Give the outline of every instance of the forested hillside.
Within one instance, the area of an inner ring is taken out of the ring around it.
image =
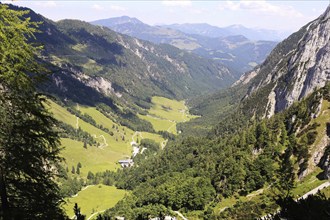
[[[40,26],[41,33],[36,35],[36,41],[45,47],[43,53],[44,59],[59,68],[58,72],[63,71],[64,73],[56,75],[58,85],[60,80],[61,81],[65,84],[67,80],[61,80],[61,75],[70,75],[86,85],[95,89],[104,94],[124,99],[130,98],[134,101],[144,100],[153,95],[161,95],[173,98],[181,99],[208,92],[214,91],[219,88],[229,86],[235,79],[228,68],[216,62],[211,61],[183,51],[169,45],[157,45],[116,33],[107,28],[98,27],[82,21],[74,20],[64,20],[57,22],[53,22],[31,11],[29,17],[36,21],[43,22]]]
[[[310,153],[321,143],[321,139],[327,136],[326,131],[328,114],[330,87],[328,85],[322,89],[315,92],[306,99],[294,105],[287,110],[269,119],[265,119],[259,122],[254,121],[251,126],[247,126],[238,130],[229,132],[213,139],[201,138],[187,138],[167,146],[160,154],[142,162],[139,167],[135,167],[119,172],[115,178],[115,185],[121,188],[133,190],[132,194],[105,215],[114,216],[124,216],[130,219],[138,219],[150,215],[156,216],[161,212],[165,214],[175,210],[183,210],[187,212],[195,210],[201,210],[196,217],[207,219],[207,215],[230,218],[230,214],[226,212],[219,214],[212,211],[218,204],[233,196],[245,196],[259,189],[271,187],[273,192],[260,200],[265,203],[265,207],[259,207],[259,203],[253,204],[259,210],[252,216],[255,218],[273,210],[276,206],[274,199],[278,196],[285,196],[293,190],[295,183],[309,166],[312,160]],[[207,207],[211,207],[211,213],[204,212]],[[237,218],[246,214],[237,212]],[[173,182],[180,182],[180,185],[173,185]],[[322,165],[317,162],[313,167]],[[240,127],[240,123],[232,126]],[[322,109],[318,108],[321,103]]]

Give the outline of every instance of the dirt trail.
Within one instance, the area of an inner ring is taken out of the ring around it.
[[[302,199],[306,199],[309,195],[313,195],[315,194],[320,190],[321,190],[330,186],[330,181],[326,182],[313,189],[306,193],[302,196],[297,199],[297,200]]]
[[[79,127],[79,117],[76,116],[76,129],[80,128]]]
[[[173,211],[180,216],[183,220],[189,220],[187,218],[182,215],[179,211]]]
[[[97,214],[105,212],[107,210],[101,210],[103,211],[99,211],[94,213],[90,216],[89,216],[87,220],[90,220],[91,219]]]
[[[104,143],[103,143],[98,147],[102,149],[108,146],[109,146],[104,136],[102,135],[100,135],[97,137],[96,134],[93,134],[92,137],[97,138],[101,138],[103,139]]]

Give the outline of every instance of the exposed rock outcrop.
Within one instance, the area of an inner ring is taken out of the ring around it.
[[[305,26],[282,42],[273,50],[264,63],[252,71],[243,76],[236,84],[244,84],[249,83],[250,87],[249,92],[246,97],[259,92],[268,97],[268,104],[264,106],[263,112],[264,116],[269,117],[275,113],[287,108],[294,102],[302,99],[313,92],[316,88],[320,88],[324,86],[326,82],[330,80],[330,4],[325,12],[318,18]],[[271,90],[264,88],[271,85]]]

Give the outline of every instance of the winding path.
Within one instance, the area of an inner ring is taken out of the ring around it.
[[[76,116],[76,129],[80,128],[79,127],[79,117]]]
[[[90,216],[89,216],[87,220],[88,220],[92,219],[95,215],[106,211],[107,210],[101,210],[103,211],[99,211],[94,213]]]
[[[189,220],[183,216],[179,211],[173,211],[178,215],[184,220]]]
[[[330,186],[330,181],[326,182],[313,189],[306,193],[302,196],[297,199],[296,201],[300,199],[306,199],[309,195],[313,195],[317,193],[318,191],[328,187]]]
[[[143,138],[142,134],[140,133],[142,132],[136,131],[135,132],[132,137],[132,141],[135,142],[134,137],[138,135],[141,137],[139,138]]]
[[[83,188],[76,194],[70,197],[72,198],[76,197],[76,195],[77,197],[80,192],[85,190],[90,187],[94,186],[96,185],[89,185]]]
[[[108,144],[105,137],[102,135],[100,135],[97,137],[96,134],[93,134],[92,137],[97,138],[104,138],[103,139],[104,143],[100,145],[99,149],[100,148],[103,149],[103,148],[108,146]]]

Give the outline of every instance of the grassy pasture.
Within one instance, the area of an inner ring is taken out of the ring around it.
[[[137,115],[142,119],[149,121],[153,126],[156,131],[167,131],[174,134],[177,134],[176,125],[177,123],[182,122],[188,121],[199,116],[190,115],[187,107],[184,101],[171,100],[171,99],[156,96],[152,98],[153,107],[148,111],[148,115]]]
[[[95,108],[82,106],[76,107],[83,113],[90,115],[95,120],[97,124],[101,125],[114,133],[113,136],[86,122],[80,119],[79,118],[77,123],[77,117],[73,115],[61,106],[51,101],[50,102],[50,107],[55,118],[69,124],[74,127],[79,126],[82,130],[91,134],[100,145],[100,147],[90,146],[87,149],[83,148],[83,143],[78,141],[72,140],[64,137],[61,141],[64,148],[61,155],[66,159],[66,164],[70,171],[72,166],[76,166],[79,161],[83,167],[80,170],[82,178],[87,175],[88,171],[92,171],[93,173],[108,170],[114,170],[119,168],[117,161],[131,156],[132,150],[130,143],[132,140],[136,141],[145,138],[152,139],[161,144],[164,140],[160,135],[146,132],[139,132],[139,135],[133,135],[136,133],[124,126],[120,126],[105,116]]]
[[[76,202],[81,209],[81,213],[86,215],[86,219],[93,215],[92,219],[96,219],[97,215],[96,213],[112,207],[120,200],[124,197],[127,192],[124,190],[120,190],[113,186],[108,186],[100,184],[101,185],[92,185],[85,189],[79,192],[77,196],[65,199],[66,203],[63,207],[70,218],[74,216],[73,207]]]

